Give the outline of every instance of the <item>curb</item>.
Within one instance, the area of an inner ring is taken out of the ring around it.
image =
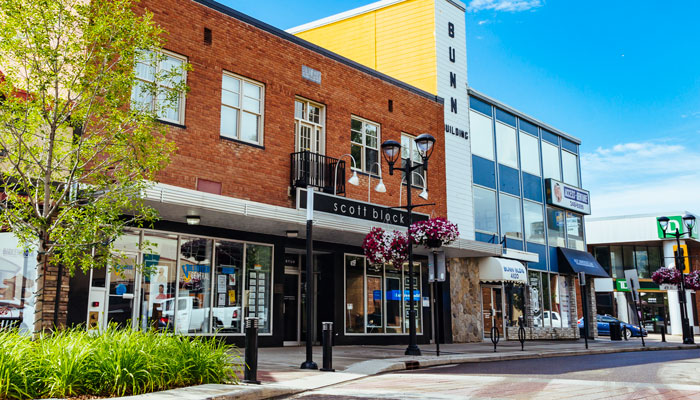
[[[467,363],[490,362],[561,357],[606,354],[634,352],[649,351],[682,350],[700,349],[700,343],[691,345],[684,345],[641,347],[611,348],[596,349],[566,350],[558,352],[539,352],[523,354],[515,353],[503,353],[499,355],[490,354],[486,355],[451,355],[439,358],[435,356],[428,359],[404,359],[391,361],[377,360],[364,361],[352,365],[344,372],[357,372],[361,370],[368,375],[373,375],[404,370],[411,370],[437,366]],[[372,369],[373,364],[378,364],[383,361],[384,366],[375,365]]]

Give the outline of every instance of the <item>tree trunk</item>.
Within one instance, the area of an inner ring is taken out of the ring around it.
[[[46,254],[46,241],[45,236],[38,242],[37,261],[37,283],[36,300],[34,320],[34,334],[47,330],[65,329],[67,318],[68,295],[69,289],[69,281],[70,277],[66,270],[50,263],[50,256]]]

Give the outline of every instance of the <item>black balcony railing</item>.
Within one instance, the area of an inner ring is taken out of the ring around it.
[[[294,188],[300,187],[305,188],[310,186],[315,187],[324,192],[341,194],[345,194],[345,161],[308,151],[291,153],[291,186]],[[337,179],[336,176],[336,165],[337,167]]]

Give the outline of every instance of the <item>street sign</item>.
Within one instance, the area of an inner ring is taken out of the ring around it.
[[[625,279],[626,279],[628,286],[631,290],[634,300],[638,302],[638,292],[640,287],[639,282],[638,274],[636,269],[629,269],[624,271]]]

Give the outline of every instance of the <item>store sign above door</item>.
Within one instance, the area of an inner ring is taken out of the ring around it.
[[[547,203],[551,205],[578,212],[587,215],[591,215],[590,200],[590,195],[588,191],[549,178],[545,180]]]
[[[327,194],[319,192],[315,192],[313,204],[314,211],[322,212],[341,216],[355,218],[375,222],[407,227],[408,225],[408,215],[406,211],[349,199],[344,197]],[[297,197],[297,209],[306,209],[306,189],[298,189]],[[413,221],[427,220],[429,216],[425,214],[420,214],[413,212]]]

